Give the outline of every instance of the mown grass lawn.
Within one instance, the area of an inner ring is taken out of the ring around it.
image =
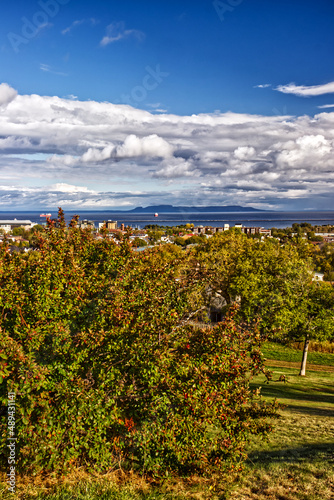
[[[276,360],[301,363],[302,357],[302,351],[291,347],[276,343],[270,342],[266,342],[263,346],[262,350],[264,357],[270,360]],[[309,349],[307,360],[308,364],[323,365],[332,366],[334,370],[334,354],[325,352],[313,352]]]
[[[334,366],[334,354],[326,354],[326,362],[321,363],[323,371],[308,370],[306,377],[298,377],[299,369],[290,365],[289,361],[295,361],[289,356],[284,360],[281,349],[280,354],[284,367],[273,366],[273,380],[266,385],[264,376],[258,376],[253,381],[253,387],[260,387],[264,398],[271,401],[275,397],[286,406],[280,412],[280,418],[273,422],[274,429],[267,440],[253,439],[248,448],[249,457],[242,474],[237,477],[202,479],[195,476],[189,480],[171,479],[160,485],[155,484],[137,476],[127,476],[120,473],[98,478],[85,475],[80,469],[64,480],[52,478],[42,481],[38,477],[33,484],[20,479],[17,498],[28,500],[177,500],[185,499],[207,500],[333,500],[334,496],[334,371],[325,371],[327,366]],[[0,488],[0,498],[6,500],[14,496],[7,494],[4,482]],[[264,349],[266,357],[273,346],[269,345]],[[288,382],[278,381],[283,374]],[[270,360],[266,363],[270,366]]]
[[[280,413],[280,418],[274,425],[274,430],[269,439],[261,444],[258,440],[254,440],[249,447],[249,458],[243,475],[228,497],[234,500],[250,499],[259,500],[269,499],[286,500],[330,500],[334,498],[334,373],[309,370],[306,377],[299,377],[298,369],[286,367],[273,368],[274,380],[268,385],[264,383],[264,377],[259,376],[254,381],[254,387],[260,387],[265,400],[276,398],[286,406]],[[277,381],[282,374],[288,378],[286,383]]]

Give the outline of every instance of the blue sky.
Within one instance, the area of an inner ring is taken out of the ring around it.
[[[334,175],[333,154],[334,90],[333,47],[334,3],[330,0],[219,0],[143,1],[15,0],[4,6],[0,29],[0,210],[63,205],[72,208],[128,208],[157,202],[179,204],[195,202],[202,205],[238,203],[261,208],[284,209],[331,209]]]

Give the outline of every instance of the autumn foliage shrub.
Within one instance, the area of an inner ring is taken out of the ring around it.
[[[203,473],[240,467],[245,455],[245,447],[250,435],[266,433],[270,428],[267,418],[275,414],[276,405],[262,402],[258,393],[250,391],[249,382],[252,376],[264,370],[260,352],[260,337],[255,328],[243,328],[235,323],[233,315],[214,328],[199,329],[186,323],[189,313],[188,292],[192,284],[183,279],[180,270],[185,264],[182,251],[173,246],[152,249],[142,253],[133,252],[127,239],[118,246],[106,238],[95,240],[90,232],[77,229],[73,220],[70,229],[66,229],[61,211],[58,229],[51,225],[37,236],[38,249],[26,255],[10,253],[1,248],[0,288],[1,337],[0,360],[1,403],[5,409],[8,390],[16,393],[16,448],[18,468],[26,473],[53,470],[63,472],[74,465],[104,471],[119,467],[157,474],[198,472]],[[6,414],[3,410],[1,418],[1,446],[2,466],[6,467]]]

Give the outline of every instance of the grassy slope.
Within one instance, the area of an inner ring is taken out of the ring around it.
[[[286,406],[280,413],[281,417],[274,425],[274,432],[262,444],[255,440],[251,444],[249,450],[249,459],[243,476],[229,498],[236,500],[252,499],[261,500],[267,499],[288,500],[329,500],[333,498],[334,480],[334,373],[309,371],[306,377],[302,378],[298,376],[298,370],[289,368],[274,368],[274,380],[283,374],[288,377],[288,383],[272,382],[268,385],[264,384],[264,377],[257,377],[254,382],[255,387],[263,386],[261,391],[266,400],[271,400],[275,397]]]
[[[300,377],[298,369],[286,367],[275,367],[271,369],[273,373],[273,380],[267,385],[264,375],[260,375],[253,379],[252,387],[261,387],[262,396],[267,400],[271,400],[275,398],[279,399],[282,404],[287,405],[286,410],[303,413],[320,415],[322,411],[326,412],[328,409],[328,416],[334,416],[334,373],[332,372],[308,370],[306,377]],[[277,381],[283,374],[286,378],[286,383]]]
[[[283,345],[270,342],[266,342],[263,347],[262,351],[266,359],[301,363],[302,357],[302,351],[288,347]],[[307,361],[309,364],[334,366],[334,354],[330,353],[314,352],[309,351]]]
[[[262,375],[253,380],[253,387],[262,387],[261,391],[265,399],[270,400],[277,398],[286,405],[279,420],[274,422],[274,430],[268,439],[260,442],[256,438],[249,446],[249,459],[242,475],[238,478],[229,478],[229,485],[225,479],[209,481],[194,478],[191,486],[186,482],[178,480],[159,487],[149,484],[142,478],[127,478],[121,482],[119,477],[113,476],[93,482],[79,473],[68,479],[66,485],[50,488],[51,482],[47,491],[36,485],[30,487],[31,494],[26,494],[20,498],[42,500],[113,500],[180,500],[184,498],[202,500],[206,499],[257,500],[332,500],[334,487],[334,372],[309,370],[306,377],[299,377],[297,368],[288,367],[290,361],[294,361],[295,350],[279,346],[275,352],[279,359],[286,362],[287,367],[273,367],[273,381],[267,385]],[[334,354],[325,354],[325,360],[320,358],[320,364],[333,366]],[[268,344],[263,351],[268,359],[269,353],[273,351],[273,344]],[[0,498],[11,498],[0,486]],[[287,376],[287,383],[277,381],[281,375]],[[298,350],[297,355],[302,356]]]

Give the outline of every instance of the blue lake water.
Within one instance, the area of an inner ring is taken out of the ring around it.
[[[274,227],[279,228],[289,227],[294,223],[309,222],[313,225],[334,224],[334,211],[267,212],[248,212],[214,213],[179,213],[161,214],[157,217],[154,217],[154,213],[150,214],[130,214],[125,212],[113,213],[106,211],[88,211],[70,210],[65,212],[65,218],[68,223],[75,214],[80,215],[80,220],[84,219],[93,220],[97,228],[99,222],[107,220],[116,220],[120,226],[121,223],[134,227],[143,228],[148,224],[156,224],[170,226],[181,224],[190,223],[197,225],[209,225],[215,227],[221,227],[227,222],[231,226],[240,223],[246,226],[254,226],[268,228]],[[45,218],[40,217],[41,212],[35,211],[15,211],[6,212],[4,211],[0,213],[0,220],[17,218],[18,219],[27,219],[39,223],[45,222]],[[50,212],[53,218],[57,218],[57,210]]]

